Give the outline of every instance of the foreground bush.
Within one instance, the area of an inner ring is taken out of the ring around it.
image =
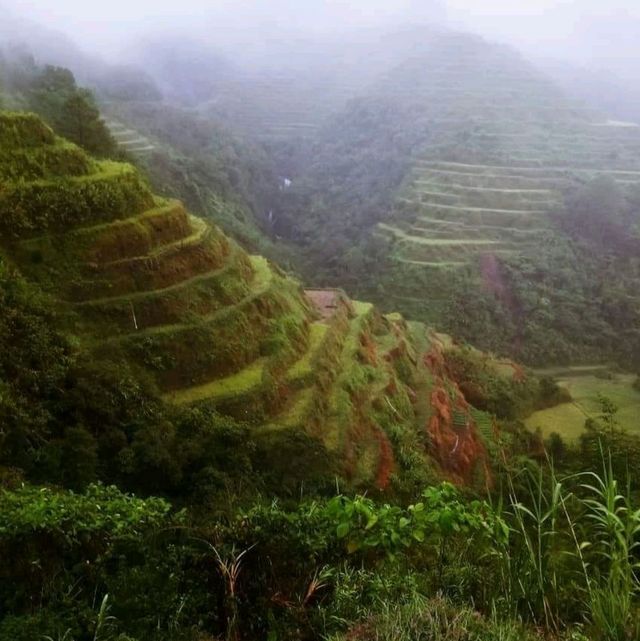
[[[168,503],[160,499],[139,499],[109,487],[91,486],[83,494],[26,486],[0,492],[0,551],[2,555],[0,641],[28,641],[45,636],[57,641],[82,641],[86,639],[176,641],[207,638],[303,640],[327,637],[345,639],[486,641],[536,638],[533,629],[564,639],[599,641],[634,641],[639,638],[640,553],[640,511],[622,490],[608,465],[601,475],[588,473],[560,480],[551,469],[523,471],[511,477],[503,501],[495,504],[468,498],[448,482],[426,489],[413,505],[381,504],[362,496],[295,502],[288,506],[262,502],[222,519],[199,515],[198,524],[189,523],[185,512],[172,513]]]

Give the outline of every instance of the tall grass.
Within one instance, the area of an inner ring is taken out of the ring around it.
[[[93,632],[92,641],[105,641],[115,638],[115,618],[109,614],[110,608],[109,599],[109,595],[106,593],[101,602],[100,607],[97,613]],[[46,635],[41,638],[45,641],[74,641],[71,629],[67,629],[64,633],[60,633],[55,640],[50,636]],[[119,636],[118,640],[126,641],[125,636]]]
[[[529,636],[520,625],[511,621],[500,622],[492,618],[486,619],[470,608],[457,605],[441,597],[429,599],[418,594],[414,594],[404,602],[382,603],[380,610],[346,635],[333,636],[327,641],[525,641],[541,638]]]
[[[621,492],[610,462],[603,462],[603,473],[583,473],[560,480],[551,465],[535,473],[527,472],[525,478],[509,476],[509,499],[504,515],[511,527],[510,551],[503,560],[504,590],[499,603],[509,609],[509,614],[540,624],[553,631],[559,631],[568,624],[579,622],[586,627],[593,641],[637,641],[640,637],[640,610],[638,604],[640,592],[640,509],[634,509],[630,491]]]
[[[580,545],[581,552],[588,552],[588,563],[585,576],[587,587],[586,612],[594,629],[603,641],[620,641],[628,639],[640,639],[640,612],[636,601],[640,593],[640,508],[634,511],[629,489],[622,493],[612,471],[611,460],[604,466],[602,476],[592,473],[581,475],[586,480],[580,485],[585,497],[581,500],[586,512],[581,527],[582,541]]]
[[[357,572],[343,576],[349,591],[335,586],[335,599],[342,595],[347,614],[341,618],[342,623],[361,621],[346,637],[351,641],[489,641],[526,639],[526,629],[542,631],[536,639],[544,637],[587,641],[640,641],[640,509],[635,508],[630,491],[615,478],[611,462],[603,455],[602,471],[560,476],[551,464],[527,468],[507,476],[507,488],[493,509],[508,523],[510,532],[508,545],[496,541],[476,559],[465,557],[449,560],[458,579],[469,569],[482,575],[469,589],[447,590],[448,598],[433,598],[435,585],[443,589],[442,581],[417,581],[413,589],[386,591],[376,584],[374,602],[363,603],[363,585]],[[433,559],[429,571],[437,579],[438,563]],[[469,607],[470,602],[484,614],[484,618]],[[356,611],[349,605],[356,602],[364,606]]]
[[[562,526],[566,503],[570,496],[551,466],[546,477],[542,468],[535,472],[527,470],[521,478],[508,477],[508,504],[505,516],[511,526],[512,544],[506,559],[507,594],[506,601],[511,609],[511,613],[544,625],[551,630],[556,630],[561,626],[562,614],[561,609],[564,578],[567,573],[567,558],[564,554],[566,546],[567,532]],[[516,491],[516,479],[522,487]]]

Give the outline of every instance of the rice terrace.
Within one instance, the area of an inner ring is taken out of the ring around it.
[[[0,641],[640,641],[640,8],[633,0],[483,0],[244,0],[146,0],[99,3],[0,0]]]

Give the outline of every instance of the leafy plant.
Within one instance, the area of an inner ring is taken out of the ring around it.
[[[580,550],[589,552],[590,562],[585,565],[585,579],[587,586],[587,615],[594,629],[602,641],[622,641],[640,636],[640,623],[637,598],[640,593],[640,562],[637,557],[640,546],[640,509],[633,509],[630,494],[621,492],[609,460],[601,476],[594,473],[586,473],[581,487],[585,494],[582,503],[586,509]]]
[[[509,579],[509,592],[508,601],[515,605],[521,601],[528,612],[521,613],[543,622],[548,627],[556,630],[560,626],[562,601],[561,576],[567,569],[561,567],[561,544],[566,535],[561,525],[566,503],[569,498],[562,483],[550,468],[548,480],[543,477],[544,471],[540,468],[534,473],[526,472],[526,503],[519,498],[514,486],[513,479],[509,478],[510,488],[509,516],[513,534],[517,534],[517,546],[506,559]]]

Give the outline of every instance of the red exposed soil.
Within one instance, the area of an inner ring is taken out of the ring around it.
[[[403,338],[399,340],[397,345],[387,352],[384,358],[390,362],[395,362],[399,360],[406,355],[408,355],[411,361],[415,364],[415,357],[409,353],[406,342]]]
[[[347,632],[346,641],[364,641],[375,638],[375,628],[373,623],[368,622],[357,625]]]
[[[441,350],[434,347],[426,354],[424,358],[424,362],[430,371],[436,375],[441,376],[445,365],[445,361],[444,356]]]
[[[345,469],[345,474],[349,479],[353,479],[356,473],[358,458],[358,451],[357,444],[363,442],[368,430],[367,421],[362,412],[361,405],[356,398],[352,398],[353,403],[357,413],[349,426],[346,436],[343,454]]]
[[[392,378],[389,382],[385,388],[384,392],[386,396],[393,396],[397,393],[398,389],[397,383],[395,378]]]
[[[483,445],[479,438],[476,426],[468,411],[465,400],[460,397],[451,398],[444,388],[438,387],[432,392],[431,401],[434,412],[429,421],[428,430],[432,446],[432,453],[445,471],[451,473],[456,481],[468,484],[472,483],[478,464],[486,468],[486,453]],[[452,414],[454,409],[466,413],[466,424],[462,426],[453,426]]]
[[[365,333],[360,336],[360,342],[361,348],[360,353],[364,361],[370,365],[375,366],[377,363],[377,347],[375,342],[368,333]]]
[[[377,429],[375,435],[379,445],[379,455],[378,468],[376,476],[376,486],[381,490],[387,489],[391,475],[394,469],[394,459],[392,446],[386,434],[382,430]]]
[[[514,371],[513,380],[520,383],[526,381],[527,377],[524,368],[520,365],[516,363],[512,363]]]
[[[487,454],[470,411],[470,407],[456,383],[449,382],[445,385],[443,353],[435,346],[425,357],[425,363],[435,377],[435,387],[431,395],[432,414],[427,425],[427,429],[431,443],[431,453],[439,463],[443,470],[449,474],[456,483],[472,484],[478,469],[483,471],[487,483],[492,482],[487,463]],[[464,416],[465,424],[460,424],[460,416]],[[454,425],[454,412],[459,417]]]

